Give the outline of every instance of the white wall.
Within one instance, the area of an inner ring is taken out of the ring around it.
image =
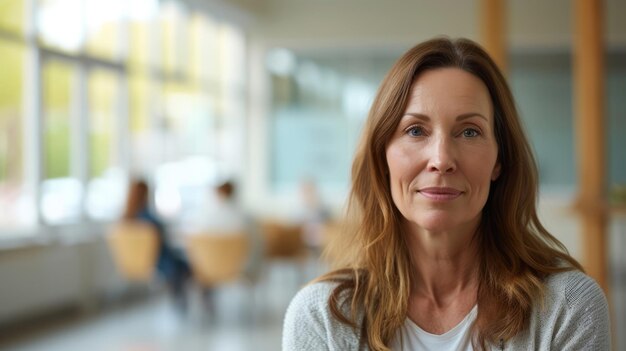
[[[19,319],[69,306],[76,306],[87,309],[93,307],[101,298],[121,292],[126,285],[116,271],[103,238],[99,236],[90,236],[81,242],[69,243],[60,242],[0,251],[0,325]]]
[[[388,45],[410,45],[436,35],[462,36],[477,39],[480,18],[479,1],[437,0],[342,0],[338,1],[322,0],[231,0],[226,2],[248,12],[254,20],[249,21],[252,37],[273,44],[290,46],[325,47],[384,47]],[[573,1],[567,0],[505,0],[508,29],[507,36],[511,49],[564,48],[571,46],[573,35]],[[622,0],[605,0],[606,44],[611,47],[626,46],[626,22],[622,19],[626,11],[626,2]]]
[[[464,36],[476,39],[477,32],[476,5],[470,1],[435,0],[421,1],[367,1],[352,0],[334,1],[268,1],[267,9],[259,16],[258,26],[254,27],[253,38],[258,38],[270,44],[282,45],[290,47],[347,48],[359,47],[378,48],[392,47],[400,45],[405,47],[436,35]]]

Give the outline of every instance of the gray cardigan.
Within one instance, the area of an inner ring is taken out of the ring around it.
[[[502,345],[493,345],[492,350],[556,350],[560,351],[573,350],[610,350],[610,330],[608,305],[603,292],[596,282],[578,270],[550,275],[545,281],[546,287],[544,305],[537,304],[532,310],[529,328]],[[293,299],[287,311],[284,322],[282,346],[284,351],[319,350],[368,350],[366,346],[360,345],[358,332],[333,318],[328,306],[328,297],[337,284],[322,282],[304,287]]]

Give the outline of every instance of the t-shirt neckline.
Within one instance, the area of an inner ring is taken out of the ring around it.
[[[477,312],[477,305],[474,305],[470,311],[458,324],[448,331],[442,334],[433,334],[426,331],[417,325],[414,321],[407,317],[406,322],[410,328],[420,336],[420,338],[426,338],[434,342],[443,342],[449,340],[453,338],[466,329],[465,326],[473,322],[475,319]]]

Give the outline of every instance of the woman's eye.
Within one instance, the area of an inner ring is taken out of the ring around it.
[[[424,134],[422,127],[414,126],[407,129],[407,133],[411,136],[414,137],[423,136]]]
[[[462,133],[464,137],[470,137],[468,138],[475,137],[476,137],[480,135],[480,131],[479,133],[476,129],[469,128],[464,130],[463,131]]]

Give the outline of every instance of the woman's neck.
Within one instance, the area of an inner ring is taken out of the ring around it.
[[[437,304],[446,304],[446,300],[453,299],[460,294],[475,293],[477,287],[479,266],[478,249],[475,236],[477,225],[456,230],[440,232],[431,232],[423,230],[409,230],[408,244],[414,268],[413,275],[412,294],[428,299]]]

